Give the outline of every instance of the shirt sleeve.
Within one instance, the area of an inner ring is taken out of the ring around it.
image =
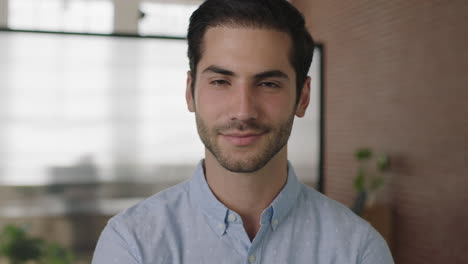
[[[373,227],[369,225],[369,226],[366,238],[361,247],[360,252],[360,259],[359,264],[394,264],[394,261],[392,257],[391,253],[387,244],[383,238]]]
[[[92,264],[140,264],[139,258],[135,252],[136,246],[132,246],[131,237],[127,230],[121,226],[119,229],[118,224],[110,220],[106,226],[101,234],[96,247],[92,261]]]

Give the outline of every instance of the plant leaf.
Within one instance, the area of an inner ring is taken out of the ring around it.
[[[388,169],[389,169],[390,165],[390,160],[387,154],[382,154],[377,157],[377,167],[379,171],[384,171]]]
[[[357,160],[363,161],[361,160],[367,160],[371,158],[372,156],[372,152],[370,148],[360,148],[362,149],[358,149],[355,153],[355,158],[356,156]]]
[[[360,192],[364,191],[365,187],[365,182],[364,171],[361,169],[360,169],[357,176],[356,177],[354,182],[354,186],[357,191]]]

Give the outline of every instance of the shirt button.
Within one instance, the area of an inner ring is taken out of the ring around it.
[[[257,258],[253,255],[249,256],[249,263],[251,264],[255,263],[256,259]]]
[[[274,219],[272,223],[273,227],[276,227],[278,224],[278,220],[276,219]]]
[[[231,222],[232,222],[236,221],[237,217],[233,214],[229,214],[228,217],[228,221]]]

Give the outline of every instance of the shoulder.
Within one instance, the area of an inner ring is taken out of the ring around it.
[[[329,240],[333,248],[339,248],[342,253],[360,260],[358,263],[393,263],[392,257],[385,241],[379,233],[366,221],[354,213],[349,208],[338,202],[307,186],[303,185],[299,202],[305,206],[305,210],[310,218],[314,219],[315,223],[316,231],[325,234]]]
[[[317,231],[324,234],[333,239],[337,242],[341,241],[345,241],[355,246],[359,246],[360,242],[365,239],[372,228],[369,223],[357,215],[344,205],[307,186],[303,185],[300,197],[299,203],[305,215],[306,219],[311,219],[311,223],[313,223]]]
[[[144,200],[116,215],[109,220],[100,237],[94,254],[93,263],[108,263],[112,259],[116,263],[144,263],[149,257],[154,256],[154,249],[152,246],[157,244],[160,250],[158,251],[159,257],[164,257],[167,252],[169,247],[167,241],[168,235],[173,231],[177,231],[184,213],[189,215],[189,211],[188,184],[188,180],[158,193]]]
[[[109,220],[109,224],[122,227],[124,226],[131,229],[137,229],[146,225],[158,223],[162,224],[167,221],[170,221],[171,217],[176,217],[178,213],[183,212],[188,207],[189,201],[189,181],[185,181],[162,191],[140,202],[116,215]]]
[[[306,185],[302,184],[302,188],[300,197],[302,202],[311,210],[322,218],[326,218],[330,220],[349,222],[357,224],[367,226],[367,222],[358,216],[347,207],[344,205],[328,197],[314,189]]]

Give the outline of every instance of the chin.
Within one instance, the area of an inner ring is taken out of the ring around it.
[[[227,170],[232,172],[239,173],[252,173],[257,171],[263,168],[270,161],[272,157],[264,157],[257,155],[250,156],[249,154],[241,153],[242,157],[237,158],[235,157],[224,155],[214,155],[221,166]]]
[[[238,173],[252,173],[256,172],[264,167],[265,164],[259,165],[261,164],[257,164],[251,165],[253,164],[237,163],[231,163],[227,164],[223,163],[220,163],[221,166],[227,170],[231,172]]]

